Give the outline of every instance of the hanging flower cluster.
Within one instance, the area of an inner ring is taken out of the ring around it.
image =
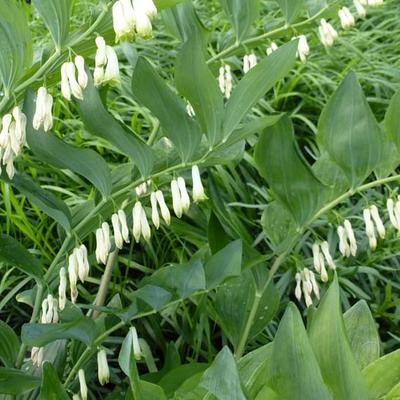
[[[300,273],[296,273],[295,279],[296,283],[295,295],[298,301],[300,301],[303,295],[307,308],[313,304],[312,297],[313,292],[316,297],[319,301],[320,296],[319,287],[316,281],[314,273],[307,268],[304,268]]]
[[[116,36],[116,42],[127,40],[132,41],[136,34],[143,38],[148,38],[152,36],[152,25],[151,21],[157,16],[157,9],[152,0],[119,0],[114,3],[112,10],[113,18],[113,26]]]
[[[75,97],[76,99],[83,100],[83,89],[85,89],[88,83],[88,77],[85,70],[85,64],[84,60],[82,56],[75,56],[75,62],[67,62],[62,65],[61,70],[61,90],[63,97],[70,101],[71,99],[71,95]],[[79,74],[76,77],[76,71]]]
[[[96,43],[97,49],[95,57],[94,82],[95,86],[99,86],[108,84],[112,86],[119,84],[120,80],[120,74],[117,54],[112,47],[107,45],[103,37],[99,36],[96,39]]]
[[[79,279],[83,284],[89,275],[89,269],[88,254],[84,244],[74,249],[68,259],[68,277],[70,288],[70,295],[72,304],[76,302],[78,296],[77,283]],[[142,237],[147,242],[151,237],[151,228],[143,203],[138,199],[132,210],[132,233],[134,240],[138,243]],[[184,178],[179,177],[171,181],[172,207],[176,216],[180,219],[189,209],[191,202]],[[160,228],[161,217],[165,224],[169,225],[171,221],[171,214],[161,190],[150,192],[151,221],[156,230]],[[100,264],[107,264],[112,247],[112,239],[110,227],[107,222],[103,222],[100,228],[96,229],[96,261]],[[122,249],[124,244],[130,242],[130,234],[125,211],[121,209],[111,216],[114,242],[116,248]],[[199,202],[207,199],[202,182],[198,166],[192,166],[192,198],[194,202]],[[66,302],[67,275],[65,268],[61,268],[58,292],[60,309],[64,309]],[[146,182],[136,187],[135,191],[138,198],[143,195],[147,193],[150,182]]]
[[[46,88],[42,86],[37,90],[36,106],[35,113],[33,117],[33,128],[38,131],[41,127],[46,133],[52,128],[53,124],[52,108],[53,106],[53,97],[48,93]]]
[[[257,58],[255,54],[253,53],[244,56],[243,61],[243,72],[246,74],[251,69],[257,65]]]
[[[218,80],[219,84],[219,87],[221,91],[225,96],[228,100],[230,98],[233,87],[233,79],[230,66],[228,65],[224,65],[226,66],[221,66],[219,70],[219,76]]]
[[[378,207],[375,204],[363,210],[363,216],[366,235],[368,239],[370,249],[373,251],[376,249],[378,243],[377,234],[382,241],[386,236],[386,229],[379,213]],[[328,241],[320,243],[314,243],[312,247],[313,261],[314,270],[320,275],[321,282],[328,282],[328,274],[325,265],[326,262],[331,270],[336,270],[336,265],[330,251]],[[350,221],[346,219],[343,224],[338,226],[337,233],[339,240],[339,251],[343,257],[357,256],[357,241]],[[389,219],[394,228],[400,231],[400,195],[396,203],[390,197],[387,201],[387,207]],[[304,274],[305,268],[301,273],[297,273],[295,278],[296,282],[295,296],[300,302],[301,296],[301,289],[303,293],[307,307],[313,303],[307,298],[304,290],[300,288],[300,284],[307,280],[308,272]],[[311,282],[313,278],[311,276],[308,280]],[[311,292],[308,290],[308,294],[311,298]],[[306,286],[309,289],[310,285]]]
[[[7,114],[3,116],[2,120],[0,136],[0,174],[2,169],[2,165],[6,167],[6,172],[9,178],[12,179],[15,173],[14,166],[14,159],[21,153],[22,149],[26,142],[26,122],[27,122],[25,114],[21,111],[19,107],[14,107],[11,114]]]

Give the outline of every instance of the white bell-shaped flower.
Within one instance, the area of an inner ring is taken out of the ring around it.
[[[78,83],[81,88],[81,89],[85,89],[87,87],[88,81],[88,77],[85,68],[85,62],[83,57],[79,55],[78,54],[75,58],[75,64],[78,74]]]
[[[80,394],[81,400],[87,400],[88,394],[88,390],[85,377],[85,373],[83,369],[79,369],[78,374],[79,383],[80,387]]]
[[[120,83],[120,75],[118,59],[117,55],[114,49],[110,46],[106,46],[107,62],[105,69],[103,80],[103,83],[106,83],[112,86],[114,86]]]
[[[142,352],[139,341],[138,335],[135,327],[131,327],[130,330],[132,337],[132,343],[133,353],[136,360],[139,361],[142,357]]]
[[[67,63],[64,63],[61,67],[61,92],[63,96],[63,97],[69,101],[71,100],[71,96],[72,94],[68,78],[67,69]]]
[[[144,208],[142,206],[141,214],[141,218],[140,222],[141,226],[141,233],[143,237],[146,241],[150,240],[151,235],[151,231],[147,218]]]
[[[296,299],[299,301],[300,301],[302,297],[301,280],[302,282],[301,275],[298,271],[295,276],[296,283],[295,294]]]
[[[196,165],[192,167],[192,174],[193,194],[192,192],[194,202],[199,202],[207,199],[207,196],[205,195],[204,188],[202,184],[201,177],[199,169],[197,165]]]
[[[135,33],[135,19],[136,17],[132,5],[129,0],[119,0],[114,3],[112,8],[113,22],[113,26],[116,36],[116,42],[127,40],[133,40]]]
[[[100,349],[97,354],[98,374],[98,379],[101,385],[104,385],[109,382],[110,377],[110,373],[106,353],[104,349]]]
[[[358,0],[353,0],[353,3],[356,9],[356,11],[359,17],[364,18],[366,17],[367,13],[365,8],[362,3]]]
[[[154,192],[152,192],[150,196],[151,205],[152,213],[151,215],[154,226],[158,229],[160,225],[160,220],[157,203],[156,193]]]
[[[381,239],[383,239],[385,238],[386,232],[384,225],[380,217],[378,209],[375,205],[372,205],[370,209],[371,213],[371,216],[374,222],[378,233]]]
[[[171,218],[170,212],[168,207],[165,202],[165,200],[163,194],[159,189],[155,194],[156,194],[156,198],[159,206],[160,208],[161,215],[165,223],[168,225],[170,224]]]
[[[83,96],[82,89],[77,80],[76,79],[76,71],[75,64],[72,62],[68,62],[63,65],[66,65],[65,69],[66,77],[67,75],[67,80],[70,90],[70,91],[74,97],[80,100],[83,100]]]
[[[369,245],[372,250],[375,250],[377,245],[377,241],[376,239],[374,226],[372,222],[370,210],[368,209],[364,209],[363,211],[363,215],[366,229],[366,233],[368,237],[369,241]]]
[[[182,210],[184,213],[188,211],[190,207],[190,198],[187,190],[186,185],[184,178],[180,177],[178,177],[177,182],[179,189],[181,198]]]
[[[327,262],[329,267],[333,270],[336,270],[336,266],[334,262],[329,249],[329,245],[327,241],[325,241],[321,243],[321,249],[326,261]]]
[[[342,225],[337,228],[337,231],[339,239],[339,250],[342,255],[346,257],[349,257],[351,253],[350,247],[348,241],[347,234],[345,229]]]
[[[179,218],[181,218],[183,213],[183,207],[182,202],[181,195],[177,181],[174,178],[171,182],[171,190],[173,206],[174,211],[175,215]]]
[[[267,56],[271,55],[272,53],[278,49],[278,47],[275,42],[272,42],[270,46],[270,47],[267,48],[266,52]]]
[[[338,13],[343,30],[344,29],[348,29],[355,25],[355,20],[349,9],[346,7],[342,7],[339,11]]]
[[[59,275],[59,283],[58,292],[59,296],[58,299],[60,311],[64,309],[66,304],[66,295],[67,283],[66,270],[63,266],[60,270]]]
[[[300,35],[298,39],[298,49],[297,53],[302,63],[305,63],[310,52],[310,49],[308,44],[307,39],[305,35]]]
[[[336,39],[338,38],[338,35],[336,31],[331,24],[326,21],[325,19],[321,19],[319,28],[319,32],[321,43],[326,47],[331,47]]]
[[[132,214],[133,218],[133,235],[136,242],[138,243],[140,240],[141,235],[142,231],[141,227],[142,209],[142,205],[140,201],[137,201],[134,206]]]

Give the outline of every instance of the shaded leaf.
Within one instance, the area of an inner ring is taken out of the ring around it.
[[[23,393],[34,389],[40,386],[40,378],[25,373],[20,370],[16,369],[6,368],[0,367],[0,393],[3,394],[18,395]]]
[[[318,136],[324,148],[332,159],[343,169],[353,189],[362,183],[379,164],[382,160],[384,137],[369,106],[354,72],[350,71],[346,76],[339,87],[323,110],[318,125]]]
[[[394,95],[390,101],[385,117],[384,122],[384,126],[387,133],[390,139],[396,144],[398,151],[400,151],[400,116],[398,111],[400,108],[400,89]]]
[[[133,73],[132,83],[133,97],[140,103],[148,108],[158,118],[165,133],[176,147],[183,161],[190,160],[200,143],[201,133],[199,125],[187,115],[185,103],[168,87],[164,81],[145,58],[139,57]]]
[[[57,222],[67,231],[69,231],[71,227],[71,214],[69,208],[63,201],[59,199],[51,192],[42,188],[31,179],[28,175],[16,174],[11,181],[3,174],[2,179],[8,182],[18,190],[22,194],[25,196],[42,211]]]
[[[93,320],[87,317],[74,321],[65,323],[49,324],[28,323],[23,325],[21,335],[22,342],[29,346],[43,347],[45,345],[55,340],[62,339],[74,339],[82,342],[88,346],[92,344],[96,337],[96,333],[97,331],[96,326]]]
[[[6,367],[10,368],[14,366],[17,359],[18,354],[20,346],[20,342],[18,337],[12,328],[10,327],[4,322],[0,320],[0,359]]]
[[[41,279],[43,275],[43,269],[38,259],[31,255],[21,244],[11,237],[3,234],[0,234],[0,261],[18,268],[25,273],[37,279]]]
[[[158,311],[166,304],[169,302],[172,296],[171,293],[160,287],[151,285],[146,285],[134,292],[134,295],[144,301],[148,304],[154,309]]]
[[[42,381],[40,395],[40,400],[69,400],[69,397],[60,381],[56,371],[52,364],[49,362],[44,362],[43,367]]]

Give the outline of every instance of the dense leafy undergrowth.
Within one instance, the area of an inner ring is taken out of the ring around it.
[[[365,4],[366,16],[358,16],[353,1],[305,1],[156,0],[157,17],[134,1],[137,22],[122,33],[113,1],[34,0],[30,3],[0,0],[0,118],[9,114],[13,122],[2,119],[0,139],[1,172],[0,227],[0,399],[257,399],[400,399],[399,260],[400,202],[398,198],[400,133],[399,96],[400,66],[398,1],[387,0],[380,8]],[[48,130],[35,121],[42,86],[54,101],[50,111],[53,126]],[[15,151],[10,144],[19,119],[15,107],[26,117],[26,145]],[[332,46],[323,46],[319,29],[323,17],[339,32]],[[355,25],[344,31],[337,13],[345,5],[351,9]],[[62,71],[68,61],[77,78],[77,86]],[[258,60],[246,73],[243,69],[244,55]],[[98,36],[110,47],[102,63]],[[75,70],[76,56],[84,56],[85,70]],[[299,36],[306,35],[308,51],[299,47]],[[110,69],[115,50],[119,72]],[[14,170],[6,163],[12,155]],[[298,60],[303,50],[306,63]]]

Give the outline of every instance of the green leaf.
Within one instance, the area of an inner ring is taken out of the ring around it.
[[[350,184],[354,188],[361,184],[379,164],[382,160],[384,136],[369,106],[354,72],[350,71],[346,76],[337,90],[326,105],[320,117],[318,128],[318,136],[321,143],[333,161],[337,163],[345,173]]]
[[[167,398],[162,388],[159,386],[149,382],[143,381],[141,381],[143,397],[143,399],[150,400],[167,400]]]
[[[298,41],[294,40],[282,46],[260,62],[243,77],[236,87],[226,105],[224,122],[223,126],[224,136],[226,138],[236,129],[243,118],[260,99],[280,80],[288,74],[295,64]]]
[[[312,318],[309,333],[309,338],[315,353],[325,382],[331,390],[335,399],[357,400],[369,398],[366,386],[356,361],[353,354],[348,340],[340,307],[339,288],[337,277],[335,274],[335,279],[321,301],[320,305]]]
[[[25,273],[35,278],[40,280],[43,275],[43,269],[38,259],[31,255],[21,244],[11,237],[1,233],[0,238],[0,261],[5,263],[16,267]]]
[[[44,362],[43,367],[42,381],[40,395],[40,400],[68,400],[70,399],[58,377],[56,370],[50,362]]]
[[[256,400],[280,400],[280,398],[272,389],[267,386],[264,386],[260,391],[255,399]]]
[[[290,120],[286,115],[279,120],[277,124],[266,129],[262,134],[256,146],[255,153],[255,160],[260,173],[268,182],[272,190],[279,199],[292,214],[296,222],[300,225],[304,224],[315,212],[325,200],[326,187],[316,178],[306,161],[298,149],[295,140],[293,126]]]
[[[311,17],[318,13],[320,11],[327,6],[327,1],[325,0],[305,0],[306,7],[308,11],[309,16]]]
[[[266,235],[273,245],[275,252],[279,253],[290,247],[297,232],[296,222],[291,214],[285,206],[278,201],[273,201],[268,204],[263,212],[261,220],[261,224]]]
[[[393,387],[393,389],[385,396],[385,400],[399,400],[400,396],[400,383]]]
[[[71,0],[33,0],[33,3],[42,19],[43,19],[46,26],[50,32],[55,44],[57,48],[61,48],[68,36],[70,19]]]
[[[40,386],[40,378],[30,375],[25,373],[20,370],[0,367],[0,393],[2,394],[19,395],[23,393],[34,389]]]
[[[52,324],[29,323],[22,326],[21,338],[23,343],[30,346],[42,347],[51,342],[60,339],[74,339],[82,342],[88,346],[92,344],[96,337],[96,333],[97,331],[96,326],[93,320],[85,317],[72,322]]]
[[[206,30],[198,16],[195,8],[192,2],[186,1],[174,7],[163,11],[162,16],[167,31],[172,35],[182,42],[185,42],[190,39],[200,40],[205,42]]]
[[[175,290],[181,299],[186,298],[196,291],[203,290],[206,288],[206,282],[204,270],[202,264],[199,260],[191,260],[189,263],[175,266],[166,267],[157,271],[150,277],[143,280],[143,284],[151,284],[173,290]]]
[[[153,309],[159,311],[163,306],[169,302],[172,296],[171,293],[160,287],[152,285],[145,285],[139,289],[134,292],[134,296],[142,300],[148,304]]]
[[[247,400],[243,393],[237,367],[233,356],[228,347],[225,346],[218,354],[210,367],[205,372],[199,386],[207,390],[211,394],[212,394],[219,400]]]
[[[217,81],[211,72],[206,63],[203,47],[201,42],[194,37],[194,38],[184,43],[178,57],[176,68],[176,81],[178,92],[188,100],[194,109],[196,118],[199,122],[201,127],[207,136],[211,147],[222,140],[222,131],[221,126],[224,107],[222,94],[218,87]]]
[[[241,272],[242,254],[242,240],[237,240],[232,242],[210,258],[205,265],[206,285],[207,289],[211,289],[216,287],[223,283],[226,279],[239,276]]]
[[[172,397],[174,393],[181,385],[185,381],[194,375],[203,372],[210,365],[203,363],[191,363],[179,366],[164,375],[162,379],[157,384],[163,388],[168,398]]]
[[[176,5],[185,1],[187,0],[154,0],[154,2],[157,8],[157,10],[160,10],[172,7]]]
[[[168,87],[164,81],[145,58],[139,57],[133,73],[132,83],[133,95],[138,102],[150,109],[154,115],[158,118],[163,129],[166,135],[174,144],[183,161],[189,161],[197,149],[201,138],[201,131],[199,126],[193,119],[188,116],[184,102]]]
[[[224,229],[216,214],[212,211],[211,211],[208,224],[208,241],[212,254],[214,254],[221,250],[230,243],[230,238]]]
[[[276,392],[281,399],[300,400],[328,400],[332,399],[328,389],[324,383],[319,367],[306,333],[300,313],[293,303],[289,304],[281,321],[273,342],[272,355],[269,363],[268,380],[268,386]]]
[[[393,388],[399,384],[400,380],[400,350],[397,350],[382,357],[368,365],[362,372],[365,381],[366,381],[371,398],[375,399],[379,399],[390,392]]]
[[[246,270],[237,278],[218,289],[214,305],[218,322],[224,332],[237,350],[244,334],[247,333],[248,339],[250,339],[256,335],[264,328],[274,315],[279,305],[279,294],[273,284],[269,284],[266,288],[258,289],[252,270]]]
[[[16,1],[0,0],[0,82],[8,92],[23,74],[26,68],[30,67],[32,60],[32,40],[26,16],[20,5]]]
[[[304,0],[277,0],[277,1],[281,8],[285,18],[289,23],[291,23],[296,20],[296,19],[304,7]]]
[[[81,149],[68,144],[56,137],[54,133],[50,132],[45,133],[42,129],[37,131],[33,129],[32,122],[35,109],[35,94],[29,89],[27,93],[24,106],[24,111],[27,116],[27,141],[30,148],[35,155],[42,160],[58,168],[65,169],[69,169],[84,177],[94,185],[105,198],[111,193],[111,175],[107,165],[103,158],[92,150],[86,149]]]
[[[360,368],[362,369],[380,357],[380,340],[376,324],[369,308],[365,300],[360,300],[348,310],[346,312],[343,316],[346,330],[352,350]]]
[[[14,366],[17,359],[18,354],[20,346],[20,342],[17,335],[15,334],[14,330],[10,327],[4,322],[0,320],[0,359],[6,367],[10,368]]]
[[[88,71],[89,80],[88,85],[84,91],[84,97],[82,101],[76,101],[78,111],[83,122],[88,130],[94,135],[104,138],[119,149],[123,153],[130,157],[133,162],[138,168],[142,175],[146,177],[152,171],[153,163],[153,155],[150,147],[136,137],[132,133],[128,133],[111,115],[106,109],[102,102],[98,91],[94,86],[91,74]]]
[[[394,95],[391,100],[387,109],[384,121],[384,125],[385,129],[388,134],[389,138],[396,144],[398,150],[400,151],[400,116],[398,111],[400,108],[400,89]]]
[[[259,15],[259,0],[248,0],[244,1],[240,0],[220,0],[226,14],[230,20],[233,25],[236,34],[236,38],[238,42],[245,38],[249,32],[251,26]]]
[[[69,231],[71,227],[71,214],[69,208],[63,201],[59,199],[51,192],[42,188],[33,181],[32,178],[26,175],[18,174],[15,175],[11,181],[3,174],[2,179],[6,181],[16,188],[19,192],[25,196],[42,211],[57,222],[67,231]]]
[[[264,386],[269,367],[271,362],[272,350],[272,343],[267,344],[247,354],[239,360],[238,365],[239,374],[247,393],[249,394],[250,398],[255,398],[262,388]]]

